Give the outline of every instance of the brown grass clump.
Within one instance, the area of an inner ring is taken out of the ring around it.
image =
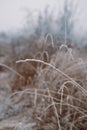
[[[31,63],[19,64],[21,63],[17,64],[16,65],[15,67],[17,72],[22,75],[22,79],[19,75],[14,75],[14,77],[12,81],[11,88],[12,86],[12,90],[19,90],[24,86],[25,88],[28,84],[29,86],[29,84],[31,81],[29,80],[33,80],[34,76],[36,73],[37,63],[33,62],[30,64]],[[28,57],[31,58],[33,57]]]
[[[86,130],[87,124],[87,70],[87,63],[86,58],[83,57],[80,50],[73,47],[73,48],[66,45],[61,45],[57,49],[56,45],[52,44],[50,52],[53,49],[52,53],[48,52],[46,47],[43,51],[37,51],[32,55],[25,55],[21,57],[18,58],[15,62],[15,73],[12,78],[11,83],[12,92],[7,99],[10,102],[6,110],[7,117],[5,118],[6,114],[4,117],[5,121],[3,120],[2,120],[0,124],[0,128],[4,130],[4,129],[21,130],[51,130],[55,129],[56,130]],[[8,126],[2,124],[4,124],[4,121]],[[13,122],[11,124],[11,126],[9,122]]]
[[[14,93],[10,98],[14,98],[15,100],[15,94],[17,99],[17,103],[21,102],[25,105],[21,106],[22,111],[23,110],[23,106],[27,106],[28,108],[32,108],[31,116],[34,122],[36,122],[36,126],[33,128],[36,130],[42,129],[45,130],[54,130],[52,129],[59,130],[85,130],[87,126],[87,87],[86,89],[87,81],[87,65],[86,60],[77,53],[76,49],[68,48],[68,46],[66,45],[61,45],[58,51],[57,51],[51,55],[46,51],[44,56],[42,56],[43,52],[37,54],[32,57],[26,57],[26,59],[21,59],[16,62],[17,66],[17,72],[24,76],[24,80],[20,79],[20,77],[16,76],[15,75],[14,82],[14,87],[11,89],[18,91],[21,87],[22,91]],[[45,55],[45,59],[43,58]]]
[[[16,60],[21,59],[22,59],[22,60],[27,58],[28,59],[33,59],[33,58],[42,60],[48,62],[49,62],[52,55],[56,49],[56,46],[54,49],[51,44],[49,44],[45,45],[45,43],[43,44],[40,43],[44,41],[40,40],[42,41],[38,40],[40,41],[35,41],[35,44],[31,43],[31,44],[22,45],[22,50],[20,50],[18,57],[14,58],[14,61],[12,58],[12,66],[13,64],[12,68],[14,66],[15,71],[19,73],[21,76],[21,77],[18,75],[17,74],[13,75],[13,77],[11,83],[11,87],[13,91],[17,90],[21,90],[23,88],[21,87],[32,86],[32,83],[31,82],[36,79],[35,78],[37,75],[37,68],[38,70],[40,65],[41,68],[45,68],[47,66],[41,63],[34,62],[28,63],[28,62],[23,64],[19,63],[20,64],[16,64]]]

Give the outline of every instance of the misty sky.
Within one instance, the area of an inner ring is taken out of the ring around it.
[[[52,5],[50,6],[55,5],[55,1],[53,0],[43,0],[45,1],[41,0],[0,0],[0,31],[13,29],[14,31],[14,29],[22,27],[25,21],[25,17],[28,10],[32,11],[31,12],[35,10],[35,9],[38,10],[42,10],[46,5],[47,4]]]
[[[32,13],[32,11],[39,10],[43,10],[46,6],[47,4],[51,6],[51,7],[55,7],[55,12],[57,7],[59,9],[60,9],[64,6],[63,5],[64,0],[0,0],[0,32],[3,31],[9,31],[7,30],[15,31],[16,29],[20,29],[25,24],[26,18],[26,13],[29,9]],[[77,1],[78,5],[77,16],[76,14],[75,18],[77,21],[77,28],[84,30],[86,30],[87,28],[87,23],[86,25],[87,21],[86,23],[87,17],[86,19],[87,11],[86,7],[87,1],[87,0],[74,0],[72,0],[76,2]],[[86,26],[84,26],[85,24]]]

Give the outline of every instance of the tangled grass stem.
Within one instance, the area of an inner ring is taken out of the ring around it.
[[[27,59],[23,60],[19,60],[15,62],[17,63],[21,63],[30,62],[37,62],[41,63],[50,67],[65,77],[69,80],[79,89],[80,89],[80,90],[87,98],[87,90],[86,90],[79,84],[69,76],[59,69],[57,68],[53,65],[49,63],[45,62],[41,60],[35,59]]]
[[[16,71],[10,67],[4,64],[1,64],[0,62],[0,66],[1,66],[9,70],[17,75],[22,78],[25,79],[23,76]]]

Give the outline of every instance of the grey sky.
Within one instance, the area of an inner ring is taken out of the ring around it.
[[[25,15],[26,9],[30,9],[28,10],[33,11],[36,10],[34,9],[41,10],[46,6],[46,4],[52,5],[51,6],[55,4],[55,1],[53,0],[43,0],[45,1],[41,0],[0,0],[0,31],[13,29],[14,31],[14,29],[22,27],[22,26],[25,21],[25,18],[24,20],[26,13]]]
[[[52,7],[60,8],[61,10],[63,3],[64,0],[0,0],[0,31],[6,31],[11,30],[15,31],[17,29],[21,28],[25,22],[26,10],[27,9],[29,9],[31,12],[35,10],[35,9],[39,10],[43,10],[44,8],[47,4],[51,6]],[[87,27],[87,25],[86,22],[87,18],[86,17],[87,13],[86,4],[87,4],[86,0],[72,0],[76,2],[76,1],[80,2],[78,4],[78,11],[76,11],[81,13],[77,14],[79,16],[76,16],[76,20],[78,20],[77,22],[78,24],[77,23],[77,28],[82,28],[84,30],[86,28],[84,25],[85,23]]]

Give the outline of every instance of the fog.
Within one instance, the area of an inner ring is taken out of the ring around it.
[[[45,1],[41,0],[0,0],[0,32],[3,31],[13,30],[14,32],[17,29],[19,29],[23,27],[26,21],[26,13],[27,11],[31,11],[31,12],[39,10],[39,11],[43,10],[46,6],[46,5],[50,5],[50,6],[55,8],[55,13],[57,8],[57,11],[62,9],[64,1],[65,0],[43,0]],[[77,28],[84,30],[86,30],[87,28],[86,20],[87,20],[86,18],[87,12],[86,6],[87,2],[86,0],[73,0],[73,2],[78,4],[77,11],[75,15],[76,15]]]
[[[38,13],[44,11],[44,10],[48,4],[50,8],[50,10],[54,9],[53,10],[56,16],[56,13],[60,13],[59,14],[63,11],[64,1],[64,0],[33,0],[0,0],[0,32],[9,32],[14,33],[26,27],[26,23],[28,15],[28,13],[33,14],[32,16],[34,21],[37,17]],[[86,19],[87,14],[87,10],[86,6],[87,2],[86,0],[73,0],[72,3],[74,8],[73,11],[73,18],[75,22],[75,26],[74,31],[78,37],[84,37],[85,34],[86,36],[87,28],[87,21],[86,23],[87,17]],[[69,3],[72,0],[68,0]],[[29,29],[32,30],[30,27]],[[30,26],[31,27],[31,23]],[[31,22],[32,24],[32,21]]]
[[[45,1],[41,0],[0,0],[0,31],[6,31],[11,30],[15,31],[17,29],[22,28],[25,23],[26,19],[25,16],[26,18],[26,13],[29,11],[33,12],[34,11],[40,11],[44,9],[46,5],[50,5],[52,7],[56,5],[56,1],[52,0],[43,0]]]

